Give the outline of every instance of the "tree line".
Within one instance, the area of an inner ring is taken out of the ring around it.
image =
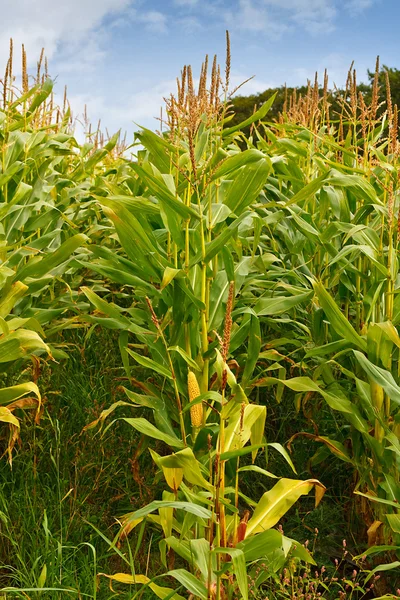
[[[232,118],[229,122],[229,126],[235,125],[244,121],[258,108],[272,96],[276,94],[275,100],[268,114],[268,121],[278,121],[288,108],[294,93],[298,97],[306,97],[313,88],[314,84],[310,84],[296,88],[283,85],[276,88],[270,88],[258,94],[234,96],[231,101],[233,112]],[[373,93],[375,76],[379,89],[381,99],[386,98],[389,86],[393,107],[400,107],[400,69],[384,66],[374,71],[368,70],[368,82],[356,84],[357,96],[361,93],[366,103],[370,103]],[[342,100],[345,95],[350,93],[351,84],[348,79],[345,89],[327,89],[331,118],[338,118],[341,113]],[[378,115],[386,110],[387,101],[382,101],[378,108]],[[319,85],[319,94],[323,94],[323,87]],[[353,72],[351,68],[349,73]]]

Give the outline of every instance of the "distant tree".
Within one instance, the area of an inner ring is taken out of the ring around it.
[[[285,86],[280,86],[282,87],[268,89],[260,93],[247,96],[237,96],[233,98],[231,102],[234,113],[233,119],[229,122],[229,126],[233,126],[242,122],[252,115],[254,111],[267,101],[272,95],[276,93],[276,97],[270,110],[266,117],[266,120],[271,121],[278,121],[279,115],[283,113],[285,97],[289,98],[293,93],[295,88],[285,88]],[[304,94],[308,91],[306,86],[302,86],[302,87],[296,89],[299,94]]]
[[[295,88],[288,88],[285,92],[285,86],[268,89],[260,93],[247,96],[237,96],[232,99],[231,103],[235,114],[229,126],[238,124],[248,118],[256,108],[258,108],[276,92],[276,97],[274,103],[269,112],[266,119],[270,121],[278,120],[280,115],[283,111],[285,95],[287,93],[289,99]],[[386,110],[387,80],[389,80],[393,107],[395,104],[400,110],[400,70],[396,68],[388,67],[384,65],[380,68],[378,79],[380,98],[381,105],[379,111],[381,113]],[[366,104],[370,103],[372,97],[373,83],[376,72],[368,70],[368,82],[357,84],[357,91],[363,94]],[[329,95],[329,101],[331,104],[331,116],[334,120],[342,112],[339,98],[344,92],[340,90],[330,90]],[[307,93],[307,86],[297,87],[297,93],[303,95]]]
[[[387,85],[387,78],[389,82],[393,107],[395,104],[400,109],[400,69],[389,67],[383,65],[379,72],[378,81],[380,91],[381,101],[385,101],[385,105],[381,107],[381,111],[386,109]],[[375,72],[368,70],[368,76],[370,84],[369,89],[372,90],[372,86],[375,76]]]

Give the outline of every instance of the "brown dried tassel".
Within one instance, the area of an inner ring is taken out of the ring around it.
[[[44,48],[42,48],[38,63],[37,64],[37,70],[36,83],[37,85],[40,81],[40,76],[42,64],[44,56]]]
[[[218,64],[217,73],[216,83],[215,96],[215,110],[216,112],[219,108],[220,103],[219,96],[219,90],[221,83],[221,78],[220,67]]]
[[[329,124],[329,113],[328,92],[328,86],[329,80],[328,76],[327,69],[325,69],[324,73],[324,77],[323,98],[323,106],[325,117],[326,123]]]
[[[287,113],[288,95],[287,85],[285,81],[284,88],[284,100],[282,112],[285,114]]]
[[[10,89],[12,88],[13,82],[13,40],[14,39],[10,38],[9,61],[9,75]]]
[[[226,58],[225,79],[225,92],[227,92],[229,88],[230,81],[231,61],[231,49],[229,32],[230,31],[226,30]]]
[[[181,85],[181,92],[179,96],[178,97],[178,102],[180,106],[180,108],[184,108],[184,103],[186,87],[187,71],[187,67],[186,64],[183,68],[182,74]]]
[[[64,89],[63,106],[63,115],[65,115],[67,107],[67,86],[65,86]]]
[[[397,155],[399,150],[398,137],[398,108],[396,103],[393,108],[393,124],[391,133],[392,141],[392,150],[396,157]]]
[[[379,98],[379,56],[377,56],[376,63],[375,71],[372,90],[371,114],[372,120],[375,120],[378,106]]]
[[[391,123],[393,112],[392,99],[391,95],[391,91],[389,75],[388,71],[386,69],[385,73],[386,93],[387,109],[388,119]]]
[[[7,103],[7,93],[8,85],[9,71],[10,61],[8,58],[3,84],[3,107],[5,110]]]
[[[211,76],[210,100],[210,105],[213,107],[215,104],[216,89],[217,71],[217,55],[214,55],[213,63],[212,67]]]
[[[232,312],[233,308],[234,298],[235,282],[230,282],[228,298],[226,308],[224,329],[222,350],[221,354],[224,362],[226,362],[228,354],[230,342],[232,326]]]
[[[154,325],[158,328],[159,328],[159,321],[157,316],[154,310],[150,299],[146,295],[145,299],[148,306],[149,310],[151,314],[151,318]]]
[[[354,118],[356,118],[357,108],[357,86],[356,71],[354,68],[353,72],[353,76],[351,88],[350,93],[350,98],[351,108],[353,115]]]
[[[23,43],[22,45],[22,87],[23,93],[27,93],[29,89],[28,79],[27,66],[27,61],[25,48]]]

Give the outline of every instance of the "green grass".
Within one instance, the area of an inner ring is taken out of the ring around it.
[[[0,515],[1,519],[0,572],[0,587],[11,586],[29,588],[38,587],[43,567],[47,572],[44,587],[71,587],[93,596],[93,580],[95,572],[113,572],[127,569],[116,553],[108,550],[107,545],[92,525],[111,538],[116,534],[115,518],[120,515],[141,505],[157,491],[148,485],[153,483],[153,467],[145,452],[140,464],[133,459],[138,443],[138,434],[122,422],[117,422],[102,436],[91,431],[82,432],[83,427],[96,418],[102,409],[110,405],[113,397],[118,394],[118,349],[114,339],[108,334],[94,335],[85,350],[78,350],[82,341],[80,334],[75,332],[66,336],[71,347],[69,360],[59,365],[50,365],[44,369],[40,382],[46,399],[44,413],[39,425],[35,425],[25,416],[23,428],[24,433],[21,445],[15,454],[12,468],[3,460],[0,464]],[[100,588],[97,598],[110,598],[108,588],[104,583]],[[48,598],[64,598],[63,593],[50,592]],[[137,568],[145,567],[146,555],[137,564]],[[138,485],[138,478],[144,480]]]

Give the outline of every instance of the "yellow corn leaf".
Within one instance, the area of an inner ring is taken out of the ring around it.
[[[99,573],[99,577],[102,576],[108,578],[111,582],[113,581],[129,585],[144,585],[148,584],[148,587],[153,591],[157,598],[163,599],[168,598],[171,600],[184,600],[183,597],[176,593],[171,596],[173,590],[170,588],[159,586],[153,582],[150,583],[151,580],[146,576],[142,575],[134,575],[123,573],[117,573],[110,575],[103,573]]]
[[[18,419],[17,419],[7,407],[0,407],[0,422],[8,423],[13,425],[18,428],[20,427]]]
[[[319,503],[326,489],[317,479],[299,480],[295,480],[283,478],[270,490],[263,495],[257,505],[252,516],[247,525],[246,534],[246,538],[250,535],[258,533],[269,529],[276,525],[279,521],[291,507],[301,496],[309,493],[314,486],[321,488],[316,496],[316,506]]]
[[[367,531],[368,541],[368,547],[370,547],[376,544],[377,536],[379,528],[381,527],[383,523],[381,521],[377,520],[371,524]]]
[[[182,481],[183,477],[183,468],[176,468],[162,467],[165,479],[169,487],[175,492],[177,491]]]

